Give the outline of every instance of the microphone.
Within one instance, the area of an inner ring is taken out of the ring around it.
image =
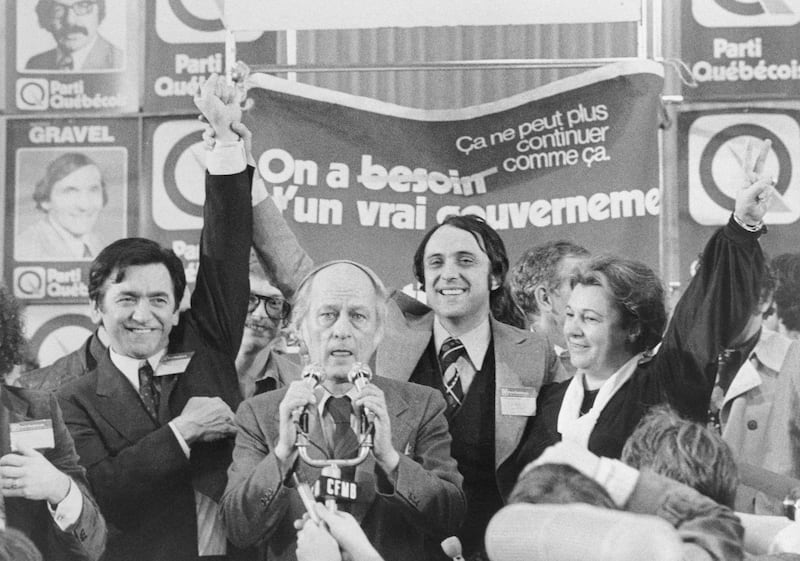
[[[325,373],[321,365],[317,363],[311,363],[304,366],[301,375],[302,381],[312,389],[325,380]],[[297,424],[301,424],[301,428],[307,432],[307,414],[306,407],[297,407],[292,413],[292,421]]]
[[[355,362],[348,373],[348,381],[354,385],[360,394],[372,379],[373,374],[369,365],[359,362]],[[366,416],[368,424],[374,421],[375,414],[365,407],[363,413]]]
[[[455,536],[451,536],[441,542],[441,547],[445,554],[454,561],[464,561],[464,557],[462,555],[462,545],[459,538]]]

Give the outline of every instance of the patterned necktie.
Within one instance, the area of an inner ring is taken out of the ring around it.
[[[71,55],[68,54],[61,57],[57,64],[57,70],[68,71],[74,70],[74,63],[73,59]]]
[[[139,382],[139,394],[143,404],[148,413],[154,421],[158,421],[158,407],[159,397],[157,389],[154,382],[153,370],[148,361],[144,361],[138,370]]]
[[[449,418],[462,405],[464,398],[464,393],[458,369],[457,360],[461,357],[467,358],[466,350],[460,340],[455,338],[450,337],[445,340],[439,352],[439,360],[443,378],[444,394],[447,404],[446,414]]]

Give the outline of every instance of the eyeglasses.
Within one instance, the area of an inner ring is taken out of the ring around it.
[[[277,297],[264,296],[250,293],[248,303],[248,313],[254,312],[262,301],[268,318],[275,320],[282,320],[287,318],[291,310],[291,305],[284,298]]]
[[[83,0],[70,4],[65,4],[57,2],[53,2],[50,8],[50,17],[58,19],[63,18],[71,9],[76,16],[83,16],[92,12],[97,2],[93,0]]]

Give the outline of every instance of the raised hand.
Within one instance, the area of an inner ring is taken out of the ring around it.
[[[216,74],[212,74],[201,87],[198,93],[194,98],[195,105],[201,112],[206,121],[213,127],[215,135],[217,141],[229,142],[238,140],[239,136],[231,127],[232,123],[240,121],[242,116],[241,101],[241,89],[226,83],[224,78]]]
[[[736,217],[744,223],[750,226],[760,225],[769,206],[774,190],[774,180],[764,175],[764,164],[771,149],[771,141],[766,140],[761,143],[755,156],[752,143],[748,142],[742,163],[743,185],[737,192],[736,203],[734,212]]]

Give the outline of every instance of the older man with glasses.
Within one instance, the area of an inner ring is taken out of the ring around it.
[[[251,252],[250,269],[250,291],[247,316],[241,344],[236,359],[236,367],[242,397],[246,399],[260,393],[282,387],[299,378],[299,366],[285,355],[286,342],[283,335],[291,310],[291,305],[267,275],[255,256]]]

